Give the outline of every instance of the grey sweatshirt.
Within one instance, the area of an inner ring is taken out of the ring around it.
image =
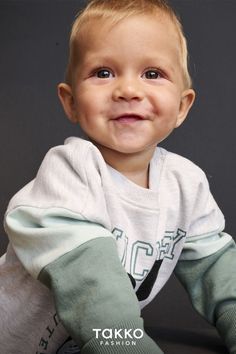
[[[24,273],[29,285],[18,304],[18,311],[24,305],[26,313],[13,324],[10,306],[6,305],[6,292],[1,294],[0,306],[5,308],[5,322],[0,329],[3,334],[0,348],[8,348],[11,340],[11,354],[54,353],[66,353],[66,347],[76,354],[79,346],[82,354],[93,353],[158,353],[162,352],[144,332],[140,309],[148,304],[158,293],[167,281],[174,270],[188,292],[194,307],[209,321],[217,327],[231,353],[236,353],[236,276],[232,266],[236,263],[236,250],[234,240],[224,231],[224,218],[210,192],[206,177],[201,169],[188,160],[158,147],[150,163],[149,189],[140,187],[106,164],[98,149],[91,143],[78,138],[69,138],[64,145],[51,149],[46,156],[35,179],[18,192],[10,202],[5,218],[5,227],[11,243],[8,259],[3,259],[1,269],[9,269],[9,264],[17,262],[19,275]],[[34,306],[26,308],[28,293],[39,304],[34,320],[30,319]],[[113,341],[126,339],[125,329],[130,329],[128,339],[136,343],[132,346],[123,344],[115,345]],[[35,335],[27,345],[27,332],[32,331],[33,323]],[[20,326],[20,334],[12,344],[11,331],[18,331]],[[75,342],[66,340],[69,334]],[[43,306],[46,312],[39,312]]]

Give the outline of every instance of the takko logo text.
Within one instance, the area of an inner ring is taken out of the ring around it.
[[[138,328],[136,329],[116,329],[106,328],[104,329],[92,329],[95,333],[96,339],[99,339],[100,343],[100,345],[109,346],[132,346],[136,345],[136,340],[142,338],[144,334],[143,330]]]
[[[99,336],[100,331],[102,336],[105,339],[139,339],[143,337],[143,330],[141,329],[111,329],[107,328],[105,329],[94,329],[92,330],[96,332],[96,337],[98,340]]]

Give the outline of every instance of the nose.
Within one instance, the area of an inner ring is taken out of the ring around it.
[[[113,90],[113,100],[116,101],[124,100],[125,101],[129,101],[133,100],[140,101],[144,98],[144,93],[141,87],[141,83],[139,83],[137,79],[130,79],[132,78],[126,79],[122,78],[122,79],[117,80],[116,84]]]

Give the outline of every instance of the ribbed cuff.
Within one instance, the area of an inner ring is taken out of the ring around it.
[[[132,322],[122,323],[122,325],[118,325],[114,327],[101,330],[97,329],[94,337],[82,347],[81,354],[148,354],[163,354],[163,352],[157,345],[144,331],[141,318],[136,322],[138,323]]]
[[[218,331],[225,343],[228,349],[230,354],[236,354],[236,306],[230,306],[232,307],[226,309],[228,310],[224,312],[218,319],[216,323],[216,326]]]

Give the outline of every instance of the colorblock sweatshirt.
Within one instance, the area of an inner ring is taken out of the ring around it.
[[[236,251],[235,244],[231,236],[224,232],[224,218],[212,195],[204,172],[191,161],[157,146],[149,168],[149,190],[138,186],[107,164],[98,149],[90,142],[77,138],[68,138],[64,145],[53,148],[48,152],[35,178],[12,198],[5,216],[5,227],[15,254],[23,266],[32,276],[50,289],[58,315],[64,327],[79,347],[82,354],[103,353],[162,353],[161,349],[143,332],[143,337],[136,339],[136,347],[104,346],[104,329],[109,329],[112,334],[117,330],[130,329],[133,334],[135,330],[143,331],[143,322],[140,316],[140,309],[147,305],[158,293],[174,271],[186,289],[196,310],[217,328],[231,353],[236,353],[236,274],[233,269],[236,264]]]

